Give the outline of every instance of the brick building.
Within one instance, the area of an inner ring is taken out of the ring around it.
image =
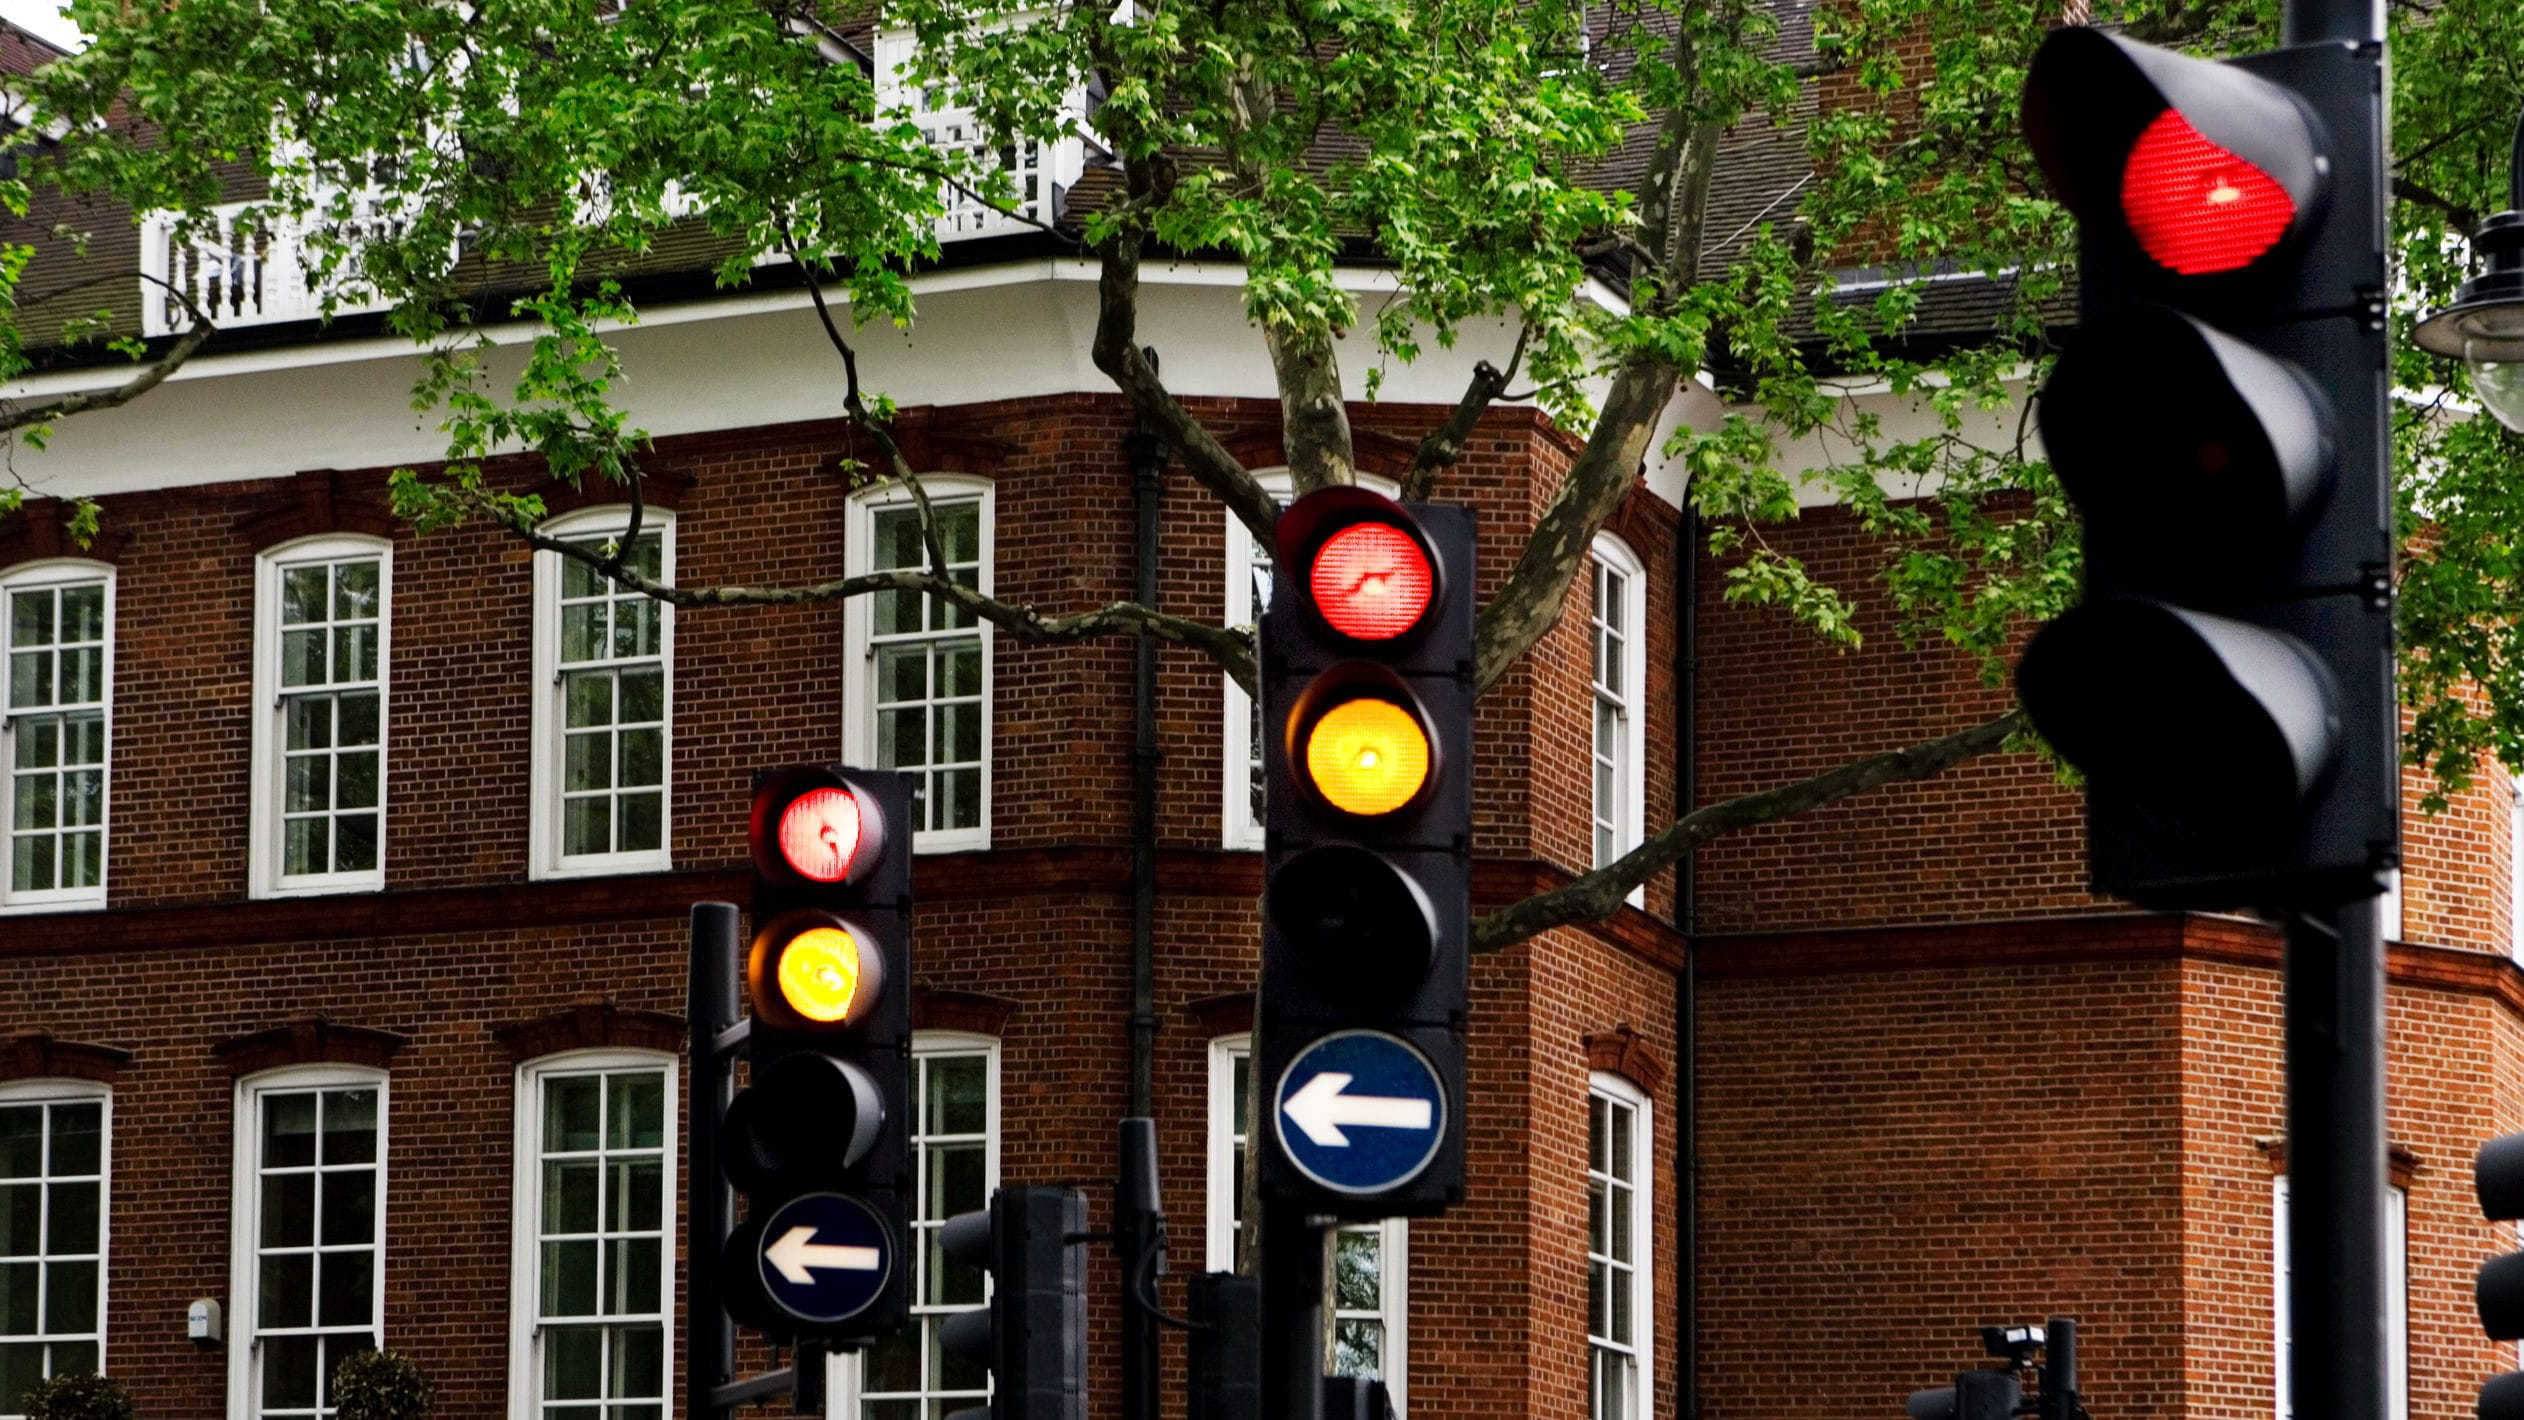
[[[1085,1184],[1101,1219],[1130,1076],[1132,645],[1034,646],[907,604],[662,611],[480,528],[415,537],[385,511],[387,470],[441,450],[407,410],[411,350],[357,313],[320,332],[278,277],[246,281],[140,223],[129,255],[230,299],[222,342],[140,403],[74,420],[20,467],[45,495],[100,499],[104,535],[81,549],[44,500],[0,524],[12,826],[0,907],[1,1027],[0,1393],[102,1359],[151,1416],[316,1416],[333,1358],[381,1342],[418,1360],[452,1416],[647,1417],[679,1405],[682,1002],[688,905],[744,895],[742,816],[755,769],[824,758],[918,770],[918,1153],[929,1222],[1004,1181]],[[1905,1393],[1970,1362],[1975,1323],[2079,1315],[2093,1413],[2273,1417],[2283,1168],[2275,937],[2248,921],[2132,915],[2084,894],[2076,800],[2028,757],[1995,757],[1719,843],[1613,918],[1475,959],[1468,1201],[1448,1216],[1344,1234],[1339,1360],[1384,1376],[1409,1413],[1443,1417],[1892,1416]],[[1846,655],[1727,601],[1679,514],[1681,471],[1651,464],[1550,634],[1481,705],[1475,900],[1492,907],[1569,878],[1675,813],[1942,732],[1997,708],[1955,656],[1875,633]],[[1130,597],[1136,561],[1127,411],[1086,358],[1092,273],[986,229],[923,278],[920,326],[869,351],[960,565],[1000,598],[1061,611]],[[634,420],[654,432],[641,555],[681,583],[799,584],[897,563],[909,509],[898,491],[849,489],[831,360],[802,294],[770,274],[743,294],[652,300],[623,342]],[[2468,1320],[2469,1269],[2497,1242],[2470,1213],[2463,1165],[2477,1139],[2522,1122],[2524,980],[2514,966],[2504,778],[2438,819],[2413,819],[2393,960],[2393,1115],[2409,1416],[2453,1413],[2501,1358]],[[1153,1101],[1179,1270],[1230,1255],[1259,872],[1248,702],[1207,661],[1159,651]],[[1278,464],[1277,397],[1230,280],[1192,263],[1148,272],[1142,338],[1248,468]],[[1480,511],[1485,589],[1500,576],[1575,445],[1533,410],[1502,406],[1438,494]],[[1156,557],[1162,609],[1236,625],[1254,615],[1251,539],[1179,472],[1163,483]],[[972,1402],[975,1384],[911,1342],[836,1367],[831,1414],[907,1420]],[[1368,471],[1392,474],[1456,394],[1454,366],[1405,367],[1351,411]],[[1713,205],[1722,233],[1787,189],[1777,138],[1747,134]],[[498,478],[547,497],[556,534],[619,535],[630,509],[514,461]],[[1869,548],[1828,508],[1781,535],[1838,585],[1863,586]],[[1114,1413],[1116,1271],[1097,1258],[1096,1414]],[[921,1337],[960,1299],[920,1274]],[[218,1340],[186,1338],[196,1298],[225,1312]],[[1721,412],[1697,385],[1676,393],[1678,420]],[[29,382],[37,394],[96,380],[68,369]]]

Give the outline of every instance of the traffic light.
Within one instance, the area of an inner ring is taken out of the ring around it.
[[[2187,57],[2084,26],[2054,30],[2036,56],[2024,94],[2023,130],[2048,179],[2080,223],[2080,321],[2036,407],[2047,456],[2084,522],[2085,601],[2038,631],[2018,665],[2018,691],[2037,728],[2088,780],[2091,872],[2097,889],[2166,909],[2339,902],[2375,893],[2397,858],[2397,774],[2392,676],[2392,515],[2387,456],[2380,45],[2315,44],[2219,62]]]
[[[945,1420],[1086,1420],[1084,1243],[1088,1238],[1085,1196],[1075,1187],[998,1188],[986,1209],[958,1215],[941,1224],[937,1245],[949,1263],[989,1273],[992,1291],[985,1306],[947,1318],[940,1328],[939,1346],[948,1356],[990,1372],[993,1392],[989,1405],[951,1412]]]
[[[2524,1219],[2524,1134],[2511,1134],[2484,1142],[2476,1154],[2474,1169],[2475,1192],[2485,1220],[2502,1222]],[[2494,1257],[2481,1268],[2476,1285],[2477,1309],[2487,1338],[2504,1341],[2524,1340],[2524,1254],[2510,1253]],[[2493,1377],[2481,1388],[2476,1409],[2478,1420],[2524,1420],[2524,1373],[2509,1371]]]
[[[752,1011],[745,1044],[751,1082],[730,1104],[719,1133],[721,1167],[747,1201],[747,1218],[728,1237],[719,1271],[730,1316],[773,1335],[851,1344],[890,1334],[903,1324],[908,1293],[907,1227],[911,946],[907,783],[899,773],[800,765],[759,776],[748,829],[756,878],[743,986]]]
[[[1259,1179],[1264,1200],[1356,1220],[1437,1212],[1460,1198],[1463,1185],[1462,1111],[1466,1012],[1474,538],[1471,513],[1455,506],[1399,503],[1347,485],[1309,494],[1286,508],[1277,526],[1271,603],[1260,628],[1266,779],[1265,909],[1257,1031],[1257,1082],[1270,1106]]]

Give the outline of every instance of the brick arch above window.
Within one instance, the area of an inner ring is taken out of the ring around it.
[[[82,546],[70,530],[71,503],[53,499],[27,499],[15,514],[0,520],[0,573],[28,563],[57,560],[79,560],[116,565],[129,533],[112,527],[101,527],[87,545]]]
[[[592,470],[582,475],[576,484],[552,477],[541,478],[534,490],[543,501],[547,522],[574,512],[592,508],[629,507],[627,488]],[[691,475],[680,468],[644,462],[640,482],[641,504],[648,509],[676,510],[692,481]]]
[[[1402,439],[1370,429],[1353,428],[1352,437],[1355,466],[1364,471],[1400,481],[1408,474],[1416,454],[1416,446]],[[1257,429],[1235,434],[1221,441],[1226,451],[1248,470],[1286,467],[1289,462],[1281,430]]]
[[[2412,1150],[2401,1143],[2387,1142],[2387,1186],[2407,1192],[2420,1168],[2419,1156]],[[2288,1143],[2285,1135],[2274,1135],[2254,1141],[2269,1162],[2274,1176],[2283,1177],[2288,1173]]]
[[[214,1059],[235,1078],[283,1067],[324,1064],[350,1065],[385,1071],[396,1053],[409,1042],[409,1037],[392,1031],[331,1021],[319,1012],[292,1015],[279,1027],[232,1038],[211,1047]]]
[[[911,1003],[911,1018],[914,1031],[949,1031],[996,1039],[1004,1034],[1005,1026],[1019,1004],[1013,1000],[984,993],[914,986]]]
[[[1618,1075],[1628,1080],[1651,1099],[1659,1093],[1667,1077],[1668,1067],[1662,1056],[1643,1037],[1626,1023],[1608,1030],[1591,1033],[1583,1038],[1589,1069]]]
[[[687,1024],[682,1017],[662,1012],[621,1008],[608,997],[592,994],[575,998],[566,1008],[551,1015],[491,1026],[489,1031],[508,1050],[512,1063],[521,1065],[542,1057],[569,1051],[596,1049],[641,1050],[674,1054],[682,1044]]]
[[[43,1028],[23,1028],[10,1032],[0,1044],[0,1083],[37,1079],[75,1079],[110,1086],[116,1082],[121,1068],[132,1060],[133,1052],[100,1044],[60,1040]]]
[[[355,534],[389,540],[398,524],[385,498],[382,480],[370,475],[354,475],[330,468],[296,472],[287,486],[261,498],[235,523],[235,531],[258,553],[301,538],[334,534]]]
[[[989,433],[984,425],[969,413],[942,414],[934,405],[900,410],[886,428],[911,468],[925,472],[951,470],[989,477],[997,475],[1007,460],[1025,450],[1023,442]],[[845,449],[835,462],[856,458],[882,465],[882,452],[861,446],[855,429],[845,429]]]

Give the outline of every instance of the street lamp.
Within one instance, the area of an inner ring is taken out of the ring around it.
[[[2428,351],[2464,359],[2471,372],[2475,394],[2492,415],[2508,427],[2524,433],[2524,118],[2518,120],[2510,173],[2510,210],[2488,217],[2471,239],[2481,269],[2458,289],[2456,304],[2423,318],[2414,333],[2416,341]]]

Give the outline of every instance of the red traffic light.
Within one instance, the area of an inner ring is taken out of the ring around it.
[[[1308,586],[1316,607],[1332,630],[1357,640],[1389,640],[1410,630],[1424,617],[1434,597],[1435,579],[1429,555],[1414,535],[1391,522],[1367,521],[1344,526],[1322,542],[1308,571]]]
[[[884,815],[867,792],[831,770],[816,766],[802,766],[771,775],[757,788],[749,824],[750,847],[758,872],[767,878],[794,883],[833,885],[860,882],[885,851],[887,831]]]
[[[2246,268],[2281,241],[2295,220],[2295,202],[2268,173],[2203,136],[2179,111],[2167,108],[2143,130],[2131,151],[2123,176],[2122,207],[2134,237],[2155,262],[2183,275],[2206,275]]]
[[[1305,590],[1304,612],[1335,635],[1355,643],[1388,644],[1419,634],[1432,622],[1443,590],[1438,564],[1417,521],[1397,502],[1357,486],[1340,486],[1314,492],[1290,505],[1280,520],[1273,554]]]
[[[2212,277],[2254,269],[2315,215],[2325,199],[2328,166],[2320,124],[2289,90],[2241,67],[2162,50],[2088,27],[2063,27],[2046,38],[2030,70],[2024,94],[2023,131],[2051,185],[2091,236],[2115,233],[2162,270],[2183,277]]]

